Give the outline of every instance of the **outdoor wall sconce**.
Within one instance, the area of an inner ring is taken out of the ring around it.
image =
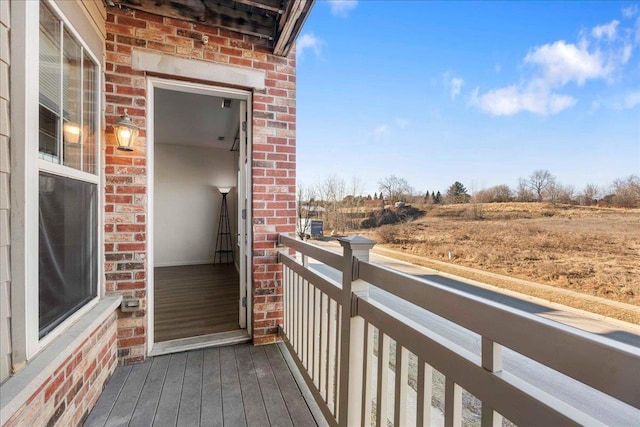
[[[133,151],[133,145],[139,131],[138,126],[133,123],[125,108],[123,117],[113,126],[116,139],[119,150],[129,151]]]

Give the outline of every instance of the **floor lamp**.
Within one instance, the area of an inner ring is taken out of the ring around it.
[[[227,200],[227,196],[231,189],[231,187],[217,187],[222,196],[222,201],[219,219],[218,231],[216,243],[216,249],[214,257],[214,264],[223,264],[223,255],[225,259],[225,263],[234,262],[234,251],[229,220]]]

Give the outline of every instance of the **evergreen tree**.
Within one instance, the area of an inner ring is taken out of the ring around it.
[[[440,191],[438,191],[436,195],[433,198],[434,203],[437,204],[441,203],[441,196],[442,198]]]
[[[463,203],[467,202],[470,197],[464,185],[457,181],[451,185],[447,191],[447,203]]]

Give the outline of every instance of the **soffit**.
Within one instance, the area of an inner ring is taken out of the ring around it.
[[[106,4],[115,7],[120,5],[139,10],[159,15],[224,29],[256,37],[263,46],[279,56],[287,56],[292,48],[313,5],[316,0],[160,0],[105,0]]]

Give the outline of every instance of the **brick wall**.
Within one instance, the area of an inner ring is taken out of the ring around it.
[[[41,384],[37,390],[17,412],[5,423],[4,427],[13,426],[43,426],[48,425],[75,426],[80,424],[86,417],[95,404],[107,381],[113,373],[117,364],[116,353],[116,313],[114,312],[108,319],[93,331],[87,339],[56,369],[54,373]]]
[[[106,64],[106,119],[107,125],[106,170],[105,241],[107,292],[143,298],[146,307],[147,279],[153,267],[147,264],[147,171],[145,139],[146,135],[146,82],[145,73],[131,69],[131,57],[133,49],[217,63],[262,70],[266,71],[266,89],[254,92],[252,111],[253,117],[253,275],[253,294],[254,343],[266,343],[276,340],[277,324],[282,318],[281,269],[276,260],[277,233],[295,231],[295,52],[286,58],[271,55],[258,39],[228,31],[124,8],[109,8],[107,16]],[[143,360],[146,350],[146,312],[129,314],[120,312],[118,323],[118,354],[121,361],[127,363]],[[111,125],[119,119],[125,108],[141,130],[134,152],[116,151]],[[203,35],[209,36],[209,44],[203,45],[200,41]]]

